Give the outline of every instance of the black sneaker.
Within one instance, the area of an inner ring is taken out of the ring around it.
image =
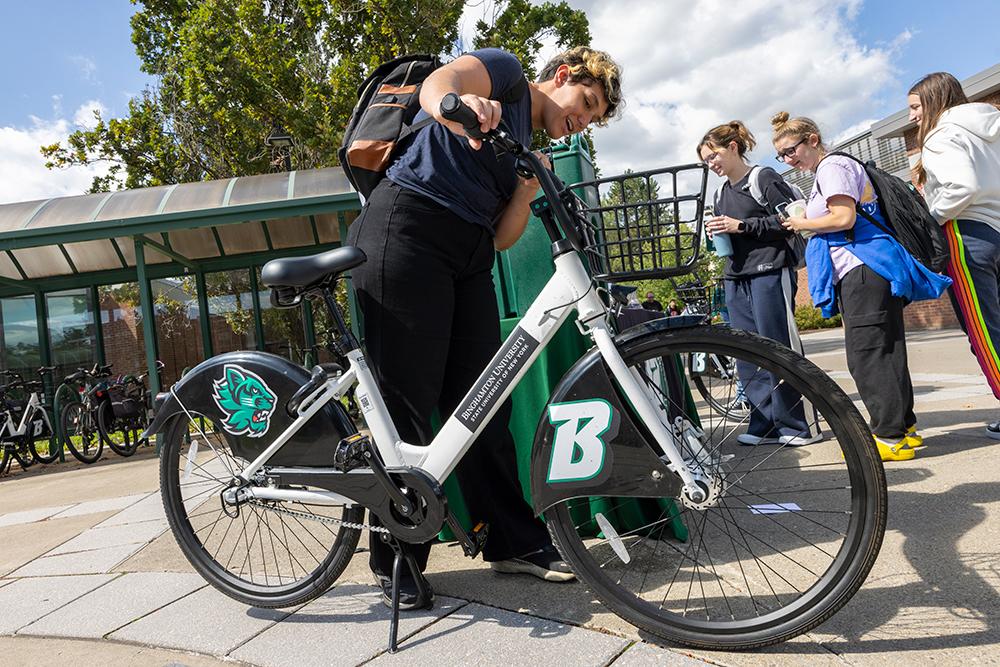
[[[574,580],[575,576],[568,564],[563,560],[553,545],[548,545],[540,549],[517,558],[491,562],[491,568],[498,573],[512,574],[517,573],[529,574],[544,580],[552,582],[568,582]]]
[[[1000,422],[993,422],[986,425],[986,432],[987,436],[991,438],[1000,440]]]
[[[426,596],[421,598],[416,582],[411,576],[403,576],[400,582],[399,601],[399,609],[403,611],[419,609],[427,609],[433,607],[434,593],[429,582],[424,579],[424,585],[426,589]],[[391,577],[380,575],[375,575],[382,590],[381,598],[384,605],[392,609],[392,582]]]

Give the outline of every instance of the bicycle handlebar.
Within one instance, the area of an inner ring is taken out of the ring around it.
[[[439,106],[440,112],[444,118],[460,123],[470,137],[488,142],[512,154],[516,159],[519,171],[523,169],[536,177],[563,234],[575,250],[583,252],[583,243],[576,226],[562,198],[564,188],[556,175],[542,164],[541,160],[530,150],[499,127],[485,133],[481,132],[477,114],[461,100],[457,93],[448,93],[442,99]],[[553,243],[559,239],[552,238]]]

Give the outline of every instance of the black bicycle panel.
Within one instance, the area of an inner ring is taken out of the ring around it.
[[[165,401],[159,405],[153,422],[143,437],[160,432],[172,416],[187,413],[209,417],[224,429],[234,453],[248,460],[253,460],[269,446],[294,420],[285,409],[286,404],[301,386],[309,381],[310,375],[306,369],[282,357],[267,353],[242,351],[218,355],[199,364],[173,386]],[[269,461],[269,465],[329,467],[333,465],[334,449],[341,439],[358,431],[339,402],[331,401],[312,417]]]
[[[539,514],[556,503],[577,497],[598,496],[663,498],[678,496],[681,486],[679,479],[656,454],[658,448],[645,428],[637,424],[611,379],[599,351],[595,348],[583,356],[562,378],[554,391],[537,427],[531,465],[531,488],[534,511]]]

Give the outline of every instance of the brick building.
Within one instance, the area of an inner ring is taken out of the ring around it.
[[[912,170],[919,158],[916,123],[909,121],[907,108],[873,124],[869,130],[836,145],[833,150],[847,152],[863,160],[874,160],[878,166],[886,171],[909,181],[913,178]],[[934,329],[959,327],[947,294],[937,300],[912,304],[905,309],[905,325],[911,329]],[[968,78],[961,83],[970,101],[990,103],[1000,107],[1000,63]],[[790,170],[781,175],[797,185],[807,192],[812,188],[813,174]],[[803,268],[800,272],[796,305],[811,305],[807,284],[806,272]]]

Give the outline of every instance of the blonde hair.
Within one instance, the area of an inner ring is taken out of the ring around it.
[[[539,83],[554,78],[557,69],[564,64],[568,66],[570,74],[570,82],[588,84],[596,83],[602,85],[608,104],[608,109],[602,117],[594,120],[597,125],[604,126],[611,119],[619,116],[624,105],[621,89],[621,68],[606,52],[592,49],[584,46],[578,46],[554,56],[544,67],[538,77]]]
[[[781,111],[772,116],[771,121],[773,131],[772,144],[787,137],[793,137],[797,139],[804,139],[813,133],[817,136],[819,148],[825,150],[822,140],[822,136],[818,126],[814,121],[806,117],[791,118],[787,112]]]
[[[921,109],[921,117],[918,130],[918,143],[921,149],[928,135],[936,126],[942,114],[949,108],[969,102],[959,81],[951,74],[944,72],[935,72],[925,76],[915,83],[908,92],[909,95],[915,95],[920,99]],[[926,182],[926,172],[920,159],[914,168],[917,184],[922,185]]]
[[[752,134],[740,120],[733,120],[728,123],[714,127],[707,132],[699,143],[696,149],[699,161],[701,160],[701,150],[705,145],[715,148],[725,148],[732,142],[736,142],[738,155],[742,157],[756,146],[756,141]]]

